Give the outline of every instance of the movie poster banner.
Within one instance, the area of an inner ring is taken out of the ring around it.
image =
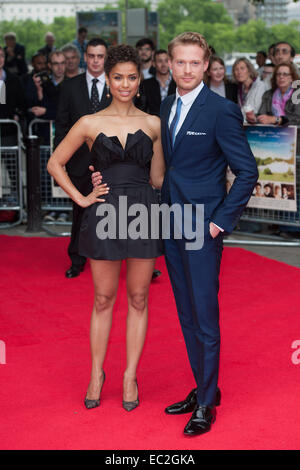
[[[283,127],[258,125],[256,126],[246,126],[245,130],[249,144],[256,160],[259,172],[259,178],[247,207],[277,210],[293,212],[297,212],[296,191],[296,150],[297,130],[296,126]],[[233,182],[235,177],[232,172],[228,168],[227,177],[227,190],[229,190]]]
[[[77,29],[81,27],[85,27],[88,31],[87,38],[90,39],[94,37],[100,37],[105,40],[108,46],[116,45],[122,42],[122,20],[121,11],[115,11],[107,11],[85,12],[77,12]]]

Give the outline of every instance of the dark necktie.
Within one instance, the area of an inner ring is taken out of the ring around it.
[[[170,131],[172,146],[174,147],[175,140],[176,134],[175,134],[177,126],[179,121],[181,110],[182,105],[182,101],[180,97],[177,100],[176,112],[174,117],[171,123],[170,127]]]
[[[100,110],[99,93],[98,94],[97,82],[100,81],[96,78],[95,77],[92,81],[93,83],[91,91],[91,104],[92,112],[95,113]]]

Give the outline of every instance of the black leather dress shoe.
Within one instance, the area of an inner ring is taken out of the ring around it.
[[[84,270],[84,266],[79,266],[71,265],[71,267],[66,271],[65,276],[68,278],[73,278],[79,276],[82,271]]]
[[[215,422],[216,417],[216,413],[215,409],[208,406],[197,405],[193,413],[191,418],[184,429],[184,434],[188,436],[193,436],[203,434],[211,430],[211,424]]]
[[[161,271],[157,270],[154,270],[152,276],[152,280],[156,279],[157,278],[162,274]]]
[[[165,413],[173,415],[182,414],[186,413],[193,412],[197,404],[197,388],[194,388],[189,394],[185,399],[186,400],[181,401],[169,406],[165,409]],[[221,392],[219,388],[217,387],[215,403],[215,406],[219,406],[221,401]]]

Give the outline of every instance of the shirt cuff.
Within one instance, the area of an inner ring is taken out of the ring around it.
[[[212,223],[222,232],[224,232],[224,229],[223,229],[213,222]]]

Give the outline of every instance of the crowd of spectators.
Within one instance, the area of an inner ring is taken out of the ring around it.
[[[0,119],[13,119],[20,122],[24,134],[28,133],[28,124],[34,119],[55,120],[57,114],[61,85],[86,71],[85,53],[87,45],[87,29],[81,26],[74,41],[57,50],[55,44],[55,36],[50,31],[45,35],[44,42],[31,59],[30,64],[26,64],[25,47],[17,42],[15,34],[11,32],[4,35],[5,46],[0,48],[0,86],[4,80],[6,91],[6,104],[0,107]],[[221,57],[217,55],[215,50],[211,47],[212,53],[205,79],[207,86],[214,92],[237,103],[241,110],[245,123],[283,126],[290,125],[300,126],[300,105],[292,98],[296,90],[292,85],[294,81],[299,79],[299,71],[294,62],[296,52],[293,46],[286,41],[270,45],[268,51],[258,50],[255,65],[245,57],[239,57],[232,66],[231,76],[226,77],[226,65]],[[142,38],[135,44],[141,60],[143,77],[139,95],[136,99],[136,106],[151,114],[159,115],[161,102],[167,96],[175,92],[176,86],[169,67],[167,50],[162,49],[156,50],[153,41],[148,38]],[[11,146],[13,142],[12,130],[7,131],[1,142]],[[40,131],[45,144],[49,144],[49,131]]]
[[[26,62],[25,47],[16,41],[16,35],[12,32],[4,35],[5,46],[0,48],[0,81],[4,80],[6,87],[6,105],[1,107],[1,118],[22,120],[22,127],[26,132],[26,124],[34,118],[55,120],[61,83],[87,71],[84,56],[87,43],[87,28],[81,27],[72,43],[67,44],[58,50],[55,45],[55,35],[51,32],[47,32],[44,38],[45,44],[32,56],[30,66]],[[226,66],[222,58],[217,56],[213,48],[205,81],[212,91],[235,102],[239,105],[245,121],[251,124],[260,123],[282,125],[292,124],[300,125],[300,117],[299,105],[293,103],[292,97],[293,93],[292,82],[299,78],[299,71],[293,63],[296,51],[287,41],[270,45],[268,51],[258,50],[256,57],[256,67],[245,57],[238,58],[233,65],[231,77],[225,77]],[[161,101],[168,95],[174,93],[175,85],[169,68],[167,50],[156,50],[153,41],[148,38],[142,38],[136,44],[142,64],[143,80],[140,91],[140,97],[136,102],[137,106],[152,114],[159,114]]]

